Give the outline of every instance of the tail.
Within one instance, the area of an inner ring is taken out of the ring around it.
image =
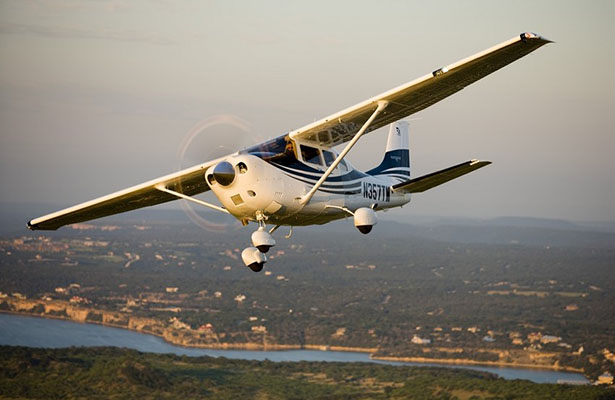
[[[407,181],[410,177],[410,157],[408,131],[408,122],[404,121],[398,121],[390,125],[385,155],[380,165],[366,172],[367,174],[374,175],[387,176],[399,179],[401,181]]]

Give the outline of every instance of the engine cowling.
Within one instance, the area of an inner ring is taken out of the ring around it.
[[[354,213],[354,224],[357,229],[363,234],[367,234],[371,232],[372,228],[377,222],[377,217],[375,212],[372,208],[363,207],[358,209]]]

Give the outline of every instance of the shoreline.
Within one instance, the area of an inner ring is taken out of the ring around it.
[[[533,364],[504,362],[496,361],[480,361],[468,359],[439,359],[420,357],[401,357],[379,356],[370,356],[370,358],[376,360],[425,364],[459,365],[494,367],[508,368],[541,370],[545,371],[568,372],[584,374],[582,369],[572,367],[552,366],[542,366]]]
[[[78,323],[97,325],[126,330],[158,337],[167,343],[176,346],[187,348],[195,348],[217,350],[271,351],[307,350],[364,353],[368,353],[371,360],[406,363],[425,364],[477,366],[522,369],[528,369],[548,371],[578,373],[584,376],[584,371],[578,368],[555,365],[540,365],[499,361],[480,361],[469,359],[457,359],[393,356],[374,356],[379,348],[369,348],[345,346],[337,346],[313,344],[300,345],[296,344],[272,344],[250,343],[192,343],[188,344],[177,341],[171,335],[160,332],[101,321],[86,321],[63,316],[10,310],[0,310],[0,313],[38,318],[61,320]]]
[[[195,348],[217,350],[235,350],[258,351],[276,351],[299,350],[329,351],[344,352],[366,353],[370,356],[378,350],[378,348],[370,348],[343,346],[311,344],[300,345],[296,344],[263,344],[251,342],[249,343],[211,343],[207,344],[199,343],[195,343],[185,344],[178,341],[174,341],[170,335],[144,329],[137,329],[128,327],[124,325],[95,321],[87,321],[55,315],[25,312],[10,310],[0,310],[0,314],[7,314],[37,318],[59,320],[84,324],[97,325],[120,329],[153,336],[160,338],[165,342],[172,345],[185,348]]]

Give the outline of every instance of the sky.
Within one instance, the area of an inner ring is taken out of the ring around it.
[[[529,30],[555,41],[445,100],[409,118],[413,176],[418,176],[474,158],[494,161],[491,166],[413,198],[410,206],[394,212],[407,216],[445,216],[483,218],[514,216],[599,221],[615,221],[615,27],[615,2],[611,1],[335,1],[110,1],[0,1],[0,186],[0,203],[49,203],[49,212],[119,190],[211,158],[223,149],[233,149],[278,136]],[[386,142],[386,131],[382,129],[365,136],[347,157],[358,168],[367,169],[380,163]],[[233,122],[204,129],[188,150],[182,148],[187,136],[205,123],[223,120]]]

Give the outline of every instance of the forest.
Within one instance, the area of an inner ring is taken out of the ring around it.
[[[604,400],[614,398],[615,390],[594,386],[575,386],[552,384],[538,384],[520,380],[506,381],[484,372],[426,367],[403,367],[361,363],[281,362],[234,360],[206,357],[192,357],[143,353],[132,350],[105,347],[100,348],[36,349],[32,348],[0,346],[0,398],[57,399],[185,399],[189,398],[212,399],[400,399],[512,399]]]

